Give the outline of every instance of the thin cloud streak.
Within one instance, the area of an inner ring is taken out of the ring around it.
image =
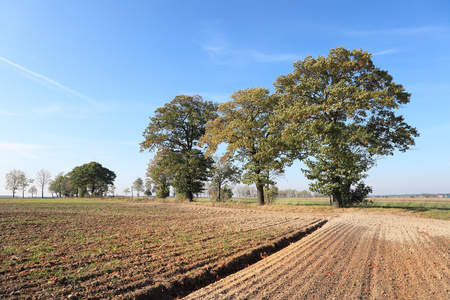
[[[61,89],[69,93],[90,103],[91,104],[97,104],[95,101],[87,97],[82,94],[67,87],[58,82],[38,73],[34,72],[5,58],[0,56],[0,61],[2,61],[20,70],[25,72],[33,77],[33,78],[42,80],[47,83],[51,85]]]
[[[254,50],[233,50],[218,44],[217,45],[211,44],[204,44],[200,46],[207,52],[207,53],[211,60],[217,63],[222,64],[241,65],[250,62],[268,63],[285,62],[292,62],[298,60],[299,55],[289,54],[269,54]]]
[[[391,54],[398,53],[399,51],[395,49],[389,49],[382,51],[373,53],[372,55],[375,56],[379,56]]]
[[[221,32],[215,28],[217,26],[217,22],[207,25],[203,32],[203,41],[198,44],[208,55],[211,60],[219,64],[238,66],[246,64],[250,62],[267,63],[286,62],[292,62],[297,60],[299,56],[292,54],[270,54],[252,49],[240,49],[237,47],[231,47],[228,41],[224,38],[222,36]]]

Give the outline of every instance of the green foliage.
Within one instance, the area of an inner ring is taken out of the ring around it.
[[[264,190],[265,198],[267,202],[267,204],[270,204],[274,202],[278,195],[278,187],[277,187],[274,185],[268,185],[264,187]]]
[[[67,197],[75,195],[77,192],[77,190],[71,183],[70,177],[68,175],[64,175],[64,173],[60,173],[54,180],[50,182],[49,189],[52,192],[56,193],[57,197],[61,197],[63,196]]]
[[[233,197],[233,193],[231,188],[226,185],[222,187],[221,186],[220,190],[216,187],[214,185],[210,191],[210,195],[212,199],[213,200],[219,202],[224,202],[229,200]]]
[[[372,167],[379,156],[392,155],[397,150],[404,152],[414,145],[414,138],[419,135],[416,129],[406,124],[402,116],[395,115],[395,110],[410,101],[410,96],[401,85],[396,84],[388,73],[374,66],[369,53],[361,50],[350,51],[342,47],[331,49],[327,57],[320,56],[315,59],[310,56],[301,61],[294,63],[294,73],[278,77],[275,86],[280,99],[275,122],[285,122],[282,131],[283,140],[289,149],[295,149],[299,153],[309,153],[309,158],[305,161],[308,169],[304,171],[308,179],[315,180],[310,190],[333,196],[336,207],[357,203],[371,189],[362,185],[361,179],[365,177],[365,173]]]
[[[155,112],[155,116],[150,118],[150,122],[143,134],[145,140],[140,144],[141,148],[141,152],[145,150],[151,151],[164,149],[168,150],[187,151],[192,149],[197,145],[198,141],[205,131],[205,124],[216,117],[217,104],[212,102],[204,101],[199,95],[192,96],[178,95],[170,103],[166,103],[164,107],[158,108]]]
[[[227,192],[230,189],[225,185],[233,183],[239,183],[241,175],[241,170],[237,167],[233,165],[231,161],[225,160],[217,160],[214,164],[211,173],[211,184],[215,187],[215,191],[217,191],[217,195],[212,196],[219,201],[227,200],[231,198],[232,194],[228,193],[227,195],[224,195],[223,192]]]
[[[172,176],[171,171],[165,167],[162,161],[165,157],[162,151],[158,151],[156,155],[150,161],[148,165],[146,175],[149,181],[154,184],[156,191],[156,198],[168,198],[170,191],[170,183]]]
[[[167,184],[171,184],[174,188],[177,194],[185,196],[191,201],[193,200],[193,194],[203,191],[203,181],[207,180],[213,160],[205,158],[201,149],[198,145],[199,138],[204,135],[206,123],[216,117],[217,104],[202,100],[201,96],[188,96],[182,95],[176,97],[170,102],[155,111],[155,116],[150,118],[150,122],[143,134],[145,140],[140,144],[141,148],[141,152],[145,150],[153,151],[158,150],[156,162],[152,164],[150,175],[155,184],[160,186],[160,190],[168,190],[161,181],[161,176],[165,176],[167,180]],[[158,178],[153,178],[152,175]]]
[[[177,195],[188,199],[192,202],[194,194],[203,191],[204,182],[208,180],[213,162],[212,158],[206,158],[201,150],[195,149],[190,149],[192,150],[178,152],[172,151],[162,160],[162,164],[167,170],[171,170],[174,174],[171,183]]]
[[[163,186],[159,188],[158,188],[156,193],[156,197],[159,198],[163,199],[169,197],[170,193],[170,188],[167,186]]]
[[[78,195],[83,196],[88,189],[91,196],[101,196],[108,191],[108,185],[112,185],[116,177],[115,173],[109,169],[105,168],[100,164],[96,162],[92,162],[76,167],[69,173],[71,183],[73,187],[78,189],[80,194]]]
[[[223,143],[227,143],[227,150],[222,160],[232,159],[243,162],[244,166],[244,173],[242,178],[242,182],[248,184],[255,184],[258,191],[258,202],[260,205],[264,204],[264,193],[263,189],[264,185],[274,183],[267,174],[273,171],[283,174],[283,168],[288,162],[279,145],[280,141],[280,136],[276,130],[269,128],[270,121],[274,118],[274,110],[279,99],[273,95],[269,95],[269,90],[260,88],[250,88],[252,89],[240,90],[231,95],[231,100],[220,105],[218,109],[219,117],[207,124],[207,130],[205,134],[201,139],[201,143],[208,145],[206,155],[210,156],[215,153],[219,145]]]

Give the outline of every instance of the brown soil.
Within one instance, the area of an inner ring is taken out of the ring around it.
[[[61,199],[57,200],[0,201],[0,299],[165,299],[177,298],[235,272],[286,246],[326,223],[324,218],[315,214],[304,214],[208,206],[191,204],[110,202],[106,201]]]
[[[450,222],[386,214],[373,214],[362,211],[353,211],[349,213],[343,213],[332,218],[321,228],[297,242],[247,268],[214,283],[189,295],[184,299],[450,299]]]

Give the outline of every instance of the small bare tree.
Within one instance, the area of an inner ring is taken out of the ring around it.
[[[21,170],[18,178],[19,182],[19,187],[22,191],[22,198],[24,198],[24,195],[26,188],[35,180],[27,178],[27,176],[25,172],[22,171]]]
[[[143,182],[142,178],[138,177],[133,183],[133,189],[137,191],[137,195],[139,198],[139,193],[144,190],[144,180]]]
[[[32,185],[28,191],[28,194],[29,192],[32,196],[32,199],[36,194],[37,196],[37,192],[38,192],[36,187],[33,185],[33,187]]]
[[[42,199],[44,196],[44,189],[46,185],[50,183],[51,179],[51,175],[49,171],[42,169],[37,173],[36,177],[36,181],[40,188],[41,188],[42,194]]]
[[[17,170],[18,169],[14,169],[12,170],[6,174],[6,189],[11,190],[13,194],[13,198],[15,197],[15,193],[17,189],[18,190],[20,186],[20,178],[23,171]]]

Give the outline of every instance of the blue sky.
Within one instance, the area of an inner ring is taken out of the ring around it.
[[[77,166],[94,160],[117,173],[116,186],[119,194],[138,177],[145,177],[145,170],[152,153],[139,153],[138,143],[143,140],[142,133],[154,111],[180,94],[199,94],[206,100],[226,102],[233,91],[253,87],[264,87],[274,91],[273,84],[277,77],[293,71],[292,63],[308,56],[327,55],[329,49],[341,46],[366,50],[372,53],[375,65],[387,71],[412,94],[411,102],[400,110],[408,123],[418,128],[421,135],[414,150],[382,159],[370,172],[366,183],[372,186],[375,194],[434,193],[450,193],[450,0],[407,1],[340,1],[336,0],[310,1],[65,1],[7,1],[0,1],[0,195],[10,194],[5,188],[5,174],[12,169],[21,169],[32,178],[42,168],[50,171],[54,176],[61,172],[68,172]],[[277,183],[280,188],[308,189],[308,182],[300,171],[301,163],[295,163]]]

